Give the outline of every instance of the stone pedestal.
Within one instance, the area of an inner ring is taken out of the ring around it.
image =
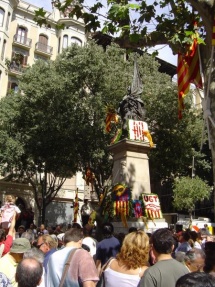
[[[148,154],[151,149],[148,142],[143,142],[135,141],[124,139],[108,147],[109,151],[113,154],[113,158],[114,162],[112,173],[112,185],[116,184],[120,182],[125,184],[132,189],[132,199],[139,199],[139,195],[142,193],[151,193],[150,181],[149,168]]]
[[[168,223],[164,220],[166,219],[160,219],[148,220],[146,225],[141,219],[130,219],[127,221],[128,227],[129,228],[124,227],[121,221],[120,220],[116,221],[112,221],[112,223],[114,227],[114,232],[117,233],[122,233],[127,234],[130,227],[135,227],[138,229],[144,230],[147,233],[152,233],[156,230],[160,228],[168,228]]]

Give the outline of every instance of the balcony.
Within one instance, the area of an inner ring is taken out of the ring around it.
[[[14,36],[13,43],[18,46],[24,47],[28,49],[30,49],[32,41],[32,39],[27,38],[27,37],[16,34]]]
[[[40,53],[38,54],[48,55],[48,56],[52,55],[53,49],[53,47],[47,45],[40,42],[37,42],[35,48],[35,52]]]
[[[9,74],[12,75],[16,76],[17,75],[21,75],[27,67],[28,66],[21,65],[14,62],[15,63],[11,63],[9,67]]]

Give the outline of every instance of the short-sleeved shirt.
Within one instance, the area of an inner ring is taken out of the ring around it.
[[[12,287],[12,285],[10,281],[7,277],[6,275],[1,272],[0,273],[0,287]]]
[[[54,248],[52,249],[51,249],[46,253],[44,257],[43,266],[45,270],[46,273],[47,271],[47,265],[50,257],[53,253],[57,251],[58,250]]]
[[[180,244],[179,244],[175,251],[176,254],[179,250],[181,252],[185,252],[185,253],[192,249],[188,242],[184,242]]]
[[[18,263],[15,262],[12,256],[9,253],[7,254],[1,258],[0,259],[0,272],[4,273],[8,278],[10,280],[13,287],[17,287],[18,285],[18,284],[15,279],[16,268],[17,268]]]
[[[94,262],[92,257],[91,257],[90,253],[85,250],[81,249],[77,249],[74,254],[71,261],[67,274],[64,284],[66,286],[79,287],[83,282],[88,281],[92,281],[96,282],[99,280],[97,270]],[[61,279],[65,263],[73,247],[66,247],[59,250],[52,254],[49,259],[47,267],[46,283],[46,287],[58,287]]]
[[[185,265],[179,262],[174,259],[166,259],[168,260],[163,260],[159,261],[154,265],[150,267],[145,271],[144,275],[141,279],[139,284],[138,287],[175,287],[175,284],[178,279],[182,276],[188,273],[189,273],[189,271],[185,266]]]
[[[112,237],[103,239],[103,240],[98,243],[97,247],[96,256],[96,260],[100,260],[102,266],[110,259],[108,258],[114,257],[116,256],[120,249],[120,243],[118,239],[113,236]]]

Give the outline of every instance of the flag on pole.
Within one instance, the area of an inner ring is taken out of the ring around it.
[[[79,209],[78,194],[78,189],[77,187],[75,196],[74,209],[74,217],[73,222],[76,223],[77,222],[77,218]]]
[[[212,46],[215,46],[215,18],[214,16],[213,24],[212,37]]]
[[[181,120],[182,116],[182,111],[184,108],[184,102],[183,100],[186,95],[189,91],[190,87],[190,83],[191,83],[195,84],[197,88],[202,88],[202,81],[200,71],[200,64],[198,50],[198,46],[197,39],[195,38],[187,53],[184,55],[180,54],[182,53],[178,53],[178,65],[177,69],[178,83],[178,93],[179,113],[179,117]]]

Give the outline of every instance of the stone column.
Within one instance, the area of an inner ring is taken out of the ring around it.
[[[109,151],[113,154],[113,159],[114,161],[112,173],[112,185],[116,184],[120,182],[125,184],[132,189],[132,199],[139,199],[139,195],[142,193],[151,193],[149,166],[148,154],[151,149],[149,143],[147,142],[134,141],[126,139],[124,139],[108,147]]]

